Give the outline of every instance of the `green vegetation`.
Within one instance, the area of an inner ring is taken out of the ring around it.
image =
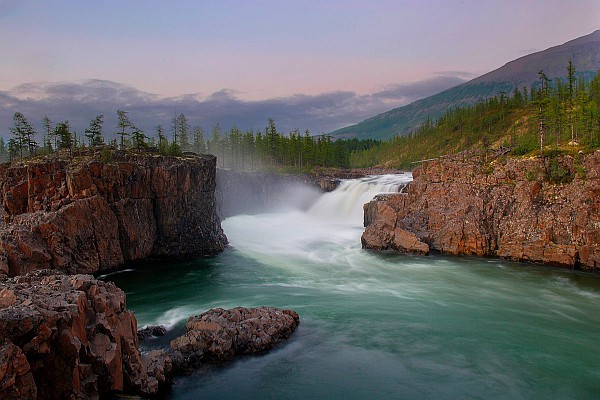
[[[246,131],[242,133],[235,125],[227,132],[223,133],[218,125],[213,129],[211,138],[206,143],[208,152],[218,157],[219,166],[236,170],[267,170],[271,169],[295,171],[307,171],[314,167],[331,167],[350,168],[350,152],[367,149],[378,144],[376,140],[341,140],[333,141],[331,136],[322,135],[318,136],[311,136],[309,131],[302,133],[296,129],[286,134],[278,131],[273,119],[269,119],[268,123],[263,132]],[[203,134],[201,130],[194,130],[198,135]],[[194,138],[194,144],[203,142]]]
[[[113,137],[108,144],[114,148],[142,152],[152,151],[167,155],[180,155],[185,152],[210,153],[218,157],[218,165],[223,168],[251,171],[266,170],[289,171],[307,171],[314,167],[350,167],[350,152],[364,150],[379,144],[374,140],[343,140],[333,141],[330,135],[311,136],[307,130],[303,135],[297,129],[285,134],[277,130],[274,120],[270,119],[263,132],[248,131],[242,132],[235,126],[223,133],[218,123],[212,130],[212,136],[205,140],[203,127],[190,125],[187,118],[182,114],[173,117],[171,121],[171,141],[166,134],[161,124],[157,126],[154,136],[148,136],[131,121],[127,111],[117,110],[117,125]],[[0,158],[9,159],[46,154],[59,150],[68,150],[69,156],[82,149],[105,145],[103,122],[105,116],[99,115],[92,119],[83,136],[79,137],[72,129],[68,121],[59,122],[53,128],[51,119],[45,115],[42,121],[44,128],[42,144],[40,148],[35,141],[36,133],[23,114],[16,112],[14,118],[13,136],[7,143],[0,137]],[[102,149],[102,159],[110,159],[108,149]]]
[[[224,132],[218,124],[213,128],[209,138],[201,126],[191,126],[184,114],[174,115],[170,125],[170,141],[161,124],[152,135],[147,135],[132,122],[127,111],[117,110],[118,124],[109,143],[112,147],[140,152],[151,151],[171,155],[180,155],[186,152],[209,153],[217,156],[219,167],[240,170],[308,171],[314,167],[329,167],[346,168],[379,166],[404,169],[412,168],[416,162],[468,150],[479,150],[486,160],[493,155],[509,153],[516,156],[542,155],[547,179],[559,183],[573,178],[573,174],[561,166],[556,156],[565,153],[573,155],[600,148],[600,73],[589,80],[578,74],[570,62],[565,69],[566,80],[558,79],[550,80],[543,71],[539,71],[539,82],[531,88],[516,88],[509,94],[504,92],[477,103],[447,110],[435,120],[429,118],[409,135],[395,137],[385,142],[374,140],[345,139],[333,140],[331,135],[312,136],[307,130],[302,134],[297,128],[288,133],[278,131],[274,120],[270,118],[263,131],[242,131],[235,126]],[[76,150],[105,144],[102,115],[95,116],[82,138],[72,131],[68,121],[58,122],[53,129],[50,117],[44,116],[42,146],[37,146],[36,133],[23,114],[16,112],[11,130],[12,136],[7,142],[0,137],[0,158],[15,158],[49,153],[57,149],[67,149],[70,155]],[[486,173],[493,173],[492,167],[485,169]]]
[[[505,83],[484,83],[472,84],[468,83],[457,86],[401,107],[393,109],[363,121],[355,125],[342,128],[331,133],[334,139],[340,137],[357,137],[381,140],[387,140],[399,135],[409,132],[429,119],[435,119],[442,115],[449,107],[456,108],[465,107],[471,105],[481,98],[488,98],[502,91],[510,91],[512,85]]]
[[[448,110],[435,121],[428,119],[410,135],[394,138],[365,150],[352,152],[349,163],[355,167],[365,167],[376,165],[399,168],[409,168],[419,161],[467,150],[478,149],[486,154],[494,149],[509,149],[514,156],[531,155],[554,150],[563,153],[574,153],[600,148],[600,74],[596,74],[590,82],[576,75],[571,62],[565,70],[568,81],[558,79],[551,81],[540,71],[540,83],[529,90],[525,87],[515,90],[509,95],[502,93],[473,105]]]

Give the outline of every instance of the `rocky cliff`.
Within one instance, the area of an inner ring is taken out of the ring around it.
[[[168,385],[174,373],[188,373],[203,363],[227,361],[237,354],[252,354],[264,352],[291,335],[298,325],[299,318],[296,312],[269,307],[222,309],[214,309],[187,320],[186,334],[173,340],[170,348],[141,354],[138,345],[137,322],[135,316],[126,309],[125,294],[112,283],[100,281],[89,275],[68,275],[49,270],[38,270],[22,276],[0,280],[0,399],[88,399],[107,398],[115,392],[148,396],[156,395],[162,385]]]
[[[92,273],[114,269],[128,261],[154,257],[186,258],[213,254],[222,250],[226,243],[216,211],[215,196],[215,182],[216,159],[212,156],[169,157],[149,154],[139,155],[105,149],[101,152],[89,153],[72,158],[35,159],[0,165],[0,271],[15,277],[35,269],[48,268],[74,273]]]
[[[365,230],[362,236],[363,247],[425,253],[431,249],[450,254],[465,254],[496,256],[517,260],[538,262],[588,270],[600,270],[600,151],[587,155],[551,157],[543,165],[538,158],[526,159],[510,159],[486,163],[476,159],[449,158],[427,162],[413,172],[414,179],[403,193],[380,196],[365,206]]]
[[[0,399],[36,399],[97,398],[99,394],[115,391],[127,391],[150,394],[156,392],[159,383],[151,384],[139,353],[136,330],[137,324],[134,315],[125,309],[125,294],[111,283],[98,281],[87,275],[63,275],[44,270],[26,276],[9,279],[0,284],[0,362]]]

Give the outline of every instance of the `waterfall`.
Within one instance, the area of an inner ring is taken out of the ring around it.
[[[362,222],[363,214],[363,205],[371,200],[378,194],[398,192],[403,187],[412,180],[412,174],[409,172],[402,174],[376,175],[363,178],[343,181],[337,189],[320,197],[308,211],[308,215],[317,218],[325,218],[340,221],[344,221],[354,224]]]
[[[362,206],[378,193],[395,192],[411,178],[410,173],[344,181],[336,191],[319,195],[310,208],[284,201],[289,207],[269,207],[269,213],[231,216],[222,222],[231,246],[215,257],[177,263],[170,261],[151,263],[133,271],[109,275],[127,294],[127,306],[135,312],[140,324],[164,324],[182,332],[186,318],[216,307],[226,308],[267,305],[296,310],[301,317],[301,325],[288,342],[259,357],[245,357],[219,368],[204,368],[192,376],[179,378],[167,399],[218,398],[251,400],[269,398],[301,399],[308,398],[344,399],[387,398],[484,398],[497,399],[598,398],[600,309],[600,281],[597,276],[512,263],[508,260],[437,255],[421,256],[366,251],[361,248]],[[168,343],[170,333],[164,338],[146,343]]]
[[[341,259],[351,251],[361,250],[360,237],[363,227],[363,205],[378,194],[396,192],[413,178],[409,172],[404,174],[371,176],[359,179],[346,180],[334,191],[321,195],[307,211],[296,210],[256,215],[237,215],[223,221],[223,226],[232,247],[246,255],[264,261],[270,259],[273,264],[284,265],[291,258],[310,260],[311,262],[330,263],[337,258]]]

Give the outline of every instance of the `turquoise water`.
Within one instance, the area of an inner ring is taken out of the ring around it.
[[[350,182],[345,189],[322,197],[309,211],[295,211],[229,218],[222,223],[231,243],[228,249],[218,257],[190,262],[148,264],[108,277],[127,293],[128,308],[135,312],[140,325],[164,323],[177,335],[187,317],[215,307],[267,305],[295,309],[301,317],[301,325],[289,340],[265,355],[242,357],[226,365],[201,369],[189,377],[178,378],[167,399],[308,399],[312,398],[333,399],[477,398],[496,399],[600,398],[600,280],[598,276],[500,260],[465,257],[413,256],[365,251],[360,248],[361,204],[375,192],[391,188],[372,185],[385,179],[381,177],[366,188],[367,182]]]

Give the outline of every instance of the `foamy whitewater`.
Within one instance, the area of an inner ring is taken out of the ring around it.
[[[167,397],[173,399],[219,398],[226,399],[255,399],[476,398],[497,399],[596,398],[600,392],[600,348],[597,341],[600,330],[600,280],[597,276],[502,260],[466,257],[416,256],[363,250],[359,241],[363,228],[363,205],[379,193],[396,192],[412,179],[409,173],[344,181],[337,190],[321,195],[311,206],[268,214],[234,216],[222,222],[231,245],[224,253],[214,258],[178,263],[157,263],[107,277],[127,292],[128,307],[136,313],[140,326],[159,323],[168,325],[176,335],[187,317],[211,308],[267,305],[294,309],[301,317],[301,325],[288,341],[262,357],[244,357],[223,366],[205,368],[191,376],[179,379]]]

